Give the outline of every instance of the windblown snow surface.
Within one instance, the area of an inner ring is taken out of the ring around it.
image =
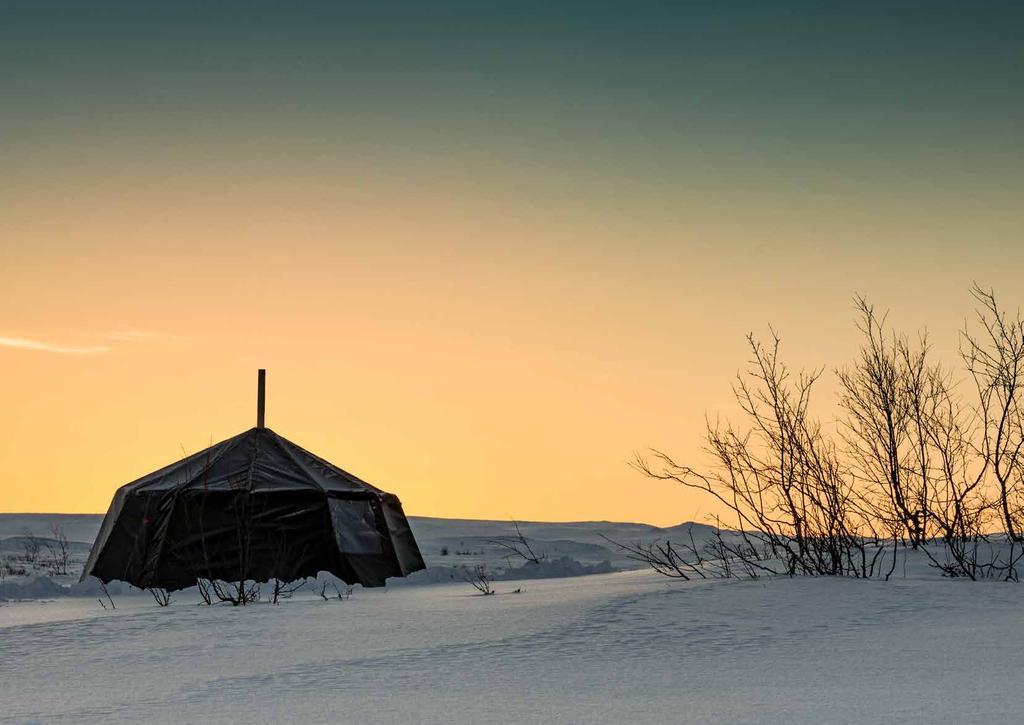
[[[79,598],[0,604],[0,723],[213,722],[479,723],[872,722],[1012,722],[1023,710],[1024,634],[1020,585],[950,581],[924,574],[887,582],[805,578],[723,582],[673,582],[643,570],[573,578],[500,583],[496,596],[478,596],[465,582],[356,592],[347,602],[303,595],[276,605],[262,603],[243,608],[199,606],[186,597],[160,609],[146,596],[120,596],[116,611],[103,610],[95,600]]]
[[[1014,722],[1024,710],[1021,682],[1024,663],[1022,585],[944,580],[922,558],[903,553],[892,582],[810,578],[684,582],[637,570],[580,577],[513,581],[517,569],[494,539],[517,531],[509,522],[411,518],[412,526],[430,568],[380,590],[355,589],[349,600],[321,599],[316,584],[279,605],[262,602],[243,608],[199,605],[195,590],[178,593],[170,607],[159,608],[148,595],[112,585],[117,610],[102,608],[95,585],[74,585],[101,517],[0,514],[0,560],[15,565],[0,585],[0,723],[190,722],[499,723],[857,722]],[[612,522],[523,523],[519,529],[548,559],[530,575],[565,577],[567,572],[637,566],[608,540],[626,541],[706,537],[706,527],[690,523],[666,529]],[[47,575],[45,564],[28,565],[22,555],[27,531],[43,536],[57,524],[72,538],[72,565],[67,575]],[[505,574],[494,596],[479,596],[458,572],[478,563]]]

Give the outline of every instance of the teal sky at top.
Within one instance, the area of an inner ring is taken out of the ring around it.
[[[61,203],[98,183],[106,185],[95,203],[116,210],[120,192],[153,182],[195,188],[196,199],[262,179],[280,189],[318,189],[324,179],[352,179],[351,203],[420,213],[406,201],[437,193],[439,214],[476,214],[484,232],[459,248],[498,248],[488,231],[525,216],[558,244],[587,255],[643,252],[654,270],[718,254],[721,276],[744,264],[746,279],[763,273],[765,250],[793,269],[806,265],[806,250],[862,254],[834,297],[845,301],[854,290],[875,291],[880,268],[904,277],[922,251],[947,250],[951,273],[934,284],[963,290],[976,278],[1005,287],[1001,273],[1024,266],[1019,197],[1024,184],[1024,3],[938,2],[911,3],[747,2],[655,3],[497,3],[131,2],[6,3],[0,10],[0,201],[23,215]],[[520,230],[521,245],[543,256],[543,242]],[[984,251],[965,260],[967,245]],[[886,302],[901,301],[882,286]],[[740,257],[720,256],[723,244]]]
[[[1024,4],[975,2],[877,3],[506,3],[194,3],[14,2],[0,8],[0,88],[5,156],[27,170],[41,146],[59,152],[141,148],[148,143],[229,141],[247,133],[280,142],[375,148],[390,153],[541,157],[551,154],[569,164],[647,168],[655,180],[685,161],[715,169],[765,165],[857,168],[882,161],[912,162],[920,175],[984,173],[989,179],[1019,178],[1024,77]]]

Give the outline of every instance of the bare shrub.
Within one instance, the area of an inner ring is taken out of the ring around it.
[[[70,545],[62,526],[55,524],[50,528],[51,538],[45,541],[45,546],[48,553],[47,562],[50,573],[54,575],[67,575],[70,558]]]
[[[854,298],[862,344],[852,365],[837,371],[839,386],[839,433],[831,437],[809,413],[811,391],[822,370],[792,374],[778,357],[779,339],[774,333],[768,346],[748,335],[753,360],[732,387],[746,424],[708,422],[706,440],[713,463],[706,471],[679,464],[661,450],[638,456],[633,466],[651,478],[674,481],[710,495],[730,513],[733,531],[718,530],[706,544],[661,542],[620,545],[633,558],[666,575],[681,578],[777,573],[889,578],[896,569],[898,549],[905,544],[923,551],[932,566],[949,577],[1018,579],[1018,566],[1024,556],[1024,318],[1004,312],[992,292],[976,285],[970,290],[977,304],[976,320],[961,332],[961,358],[969,377],[970,403],[952,371],[934,361],[926,334],[912,339],[889,329],[886,319],[863,297]]]
[[[209,580],[210,591],[218,601],[229,603],[233,606],[242,606],[259,601],[261,597],[261,585],[257,582],[243,579],[238,581],[226,581],[216,580]]]
[[[601,534],[602,538],[624,551],[629,559],[646,565],[665,576],[687,580],[695,578],[756,578],[765,573],[775,573],[763,563],[768,559],[767,552],[757,550],[748,544],[728,541],[729,534],[716,527],[709,539],[702,544],[695,542],[692,526],[688,532],[688,541],[676,544],[669,540],[648,542],[621,543]]]
[[[851,468],[850,474],[871,485],[873,512],[891,528],[907,538],[915,549],[925,540],[928,511],[930,472],[926,441],[921,418],[927,393],[923,383],[931,371],[926,360],[928,344],[923,339],[919,347],[912,346],[907,337],[890,333],[886,326],[885,315],[878,316],[873,308],[863,297],[856,297],[855,305],[860,317],[858,325],[864,340],[853,366],[837,372],[842,391],[839,403],[845,414],[842,431]]]
[[[200,578],[196,582],[197,588],[201,598],[206,605],[212,605],[213,600],[212,585],[210,579]]]
[[[483,595],[493,595],[495,592],[492,586],[492,581],[485,565],[481,564],[477,564],[471,568],[467,567],[463,569],[463,577],[465,581],[469,583]]]
[[[300,580],[292,582],[286,582],[275,578],[273,581],[273,587],[270,601],[274,604],[278,604],[280,599],[288,599],[292,597],[294,593],[304,588],[306,584],[306,580]]]
[[[517,521],[513,520],[513,524],[516,532],[516,536],[499,537],[488,540],[488,543],[495,545],[521,558],[528,563],[538,564],[547,557],[544,553],[537,554],[521,531]]]
[[[747,336],[752,358],[748,370],[738,375],[732,391],[748,423],[741,427],[709,420],[706,430],[707,449],[715,463],[706,473],[676,462],[665,452],[654,450],[636,457],[633,466],[649,478],[670,480],[711,495],[731,512],[735,529],[728,538],[719,535],[715,545],[720,555],[740,563],[748,573],[871,576],[877,571],[879,540],[875,524],[834,444],[823,435],[821,426],[809,413],[812,390],[822,370],[792,374],[779,357],[779,337],[773,333],[770,344],[761,344],[753,335]],[[693,572],[681,562],[678,548],[670,558],[665,550],[659,553],[672,570]],[[685,560],[693,566],[701,566],[695,559]]]
[[[30,572],[28,568],[23,564],[15,564],[16,558],[6,558],[6,557],[0,560],[0,575],[7,576],[27,576]]]
[[[117,610],[113,600],[105,583],[100,582],[100,589],[106,598],[109,603],[109,608],[113,610]],[[106,603],[104,603],[103,599],[99,597],[98,601],[104,609],[108,608]]]
[[[34,565],[38,560],[41,547],[41,543],[38,537],[30,529],[26,528],[22,532],[21,542],[23,550],[23,559],[26,563]]]
[[[253,497],[249,495],[237,495],[232,498],[233,530],[238,558],[237,571],[226,580],[215,575],[208,537],[205,528],[207,499],[209,495],[209,487],[207,478],[210,462],[208,457],[203,473],[201,493],[188,503],[191,508],[187,519],[197,525],[195,533],[198,547],[189,547],[186,551],[190,566],[202,575],[197,578],[196,583],[200,596],[205,604],[210,605],[215,601],[229,603],[233,606],[243,606],[260,600],[262,595],[260,584],[249,578],[253,556],[253,539],[255,516]],[[229,482],[230,489],[239,494],[248,494],[249,480],[243,479]],[[280,590],[275,583],[275,604]]]
[[[324,601],[328,601],[331,597],[327,590],[328,584],[334,589],[334,597],[340,601],[346,601],[351,597],[354,587],[350,586],[345,588],[344,590],[340,590],[334,582],[323,581],[319,590],[319,595]]]
[[[992,290],[985,290],[976,284],[971,291],[978,305],[973,327],[965,327],[961,334],[961,355],[978,394],[982,434],[980,448],[991,470],[996,490],[995,500],[1004,530],[1011,541],[1021,541],[1024,467],[1024,408],[1021,403],[1024,392],[1024,322],[1019,311],[1012,317],[1000,307]]]

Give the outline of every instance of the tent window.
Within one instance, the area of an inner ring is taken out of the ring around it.
[[[341,552],[348,554],[382,554],[383,550],[381,537],[377,529],[374,513],[368,501],[347,501],[331,498],[329,502],[330,513],[336,539]]]

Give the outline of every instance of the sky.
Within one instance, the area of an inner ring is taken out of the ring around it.
[[[255,424],[256,368],[268,369],[267,426],[402,499],[409,515],[532,520],[634,520],[664,525],[707,518],[715,509],[697,494],[642,477],[627,465],[635,452],[652,446],[701,465],[704,419],[734,414],[729,381],[748,359],[744,335],[777,329],[791,365],[835,369],[857,348],[851,296],[864,293],[905,329],[929,328],[938,353],[954,359],[957,331],[971,310],[970,283],[994,287],[1010,308],[1023,304],[1024,242],[1024,4],[995,2],[391,3],[292,2],[64,3],[13,1],[0,7],[0,512],[103,512],[117,486]],[[834,389],[826,379],[819,394],[827,411]]]

